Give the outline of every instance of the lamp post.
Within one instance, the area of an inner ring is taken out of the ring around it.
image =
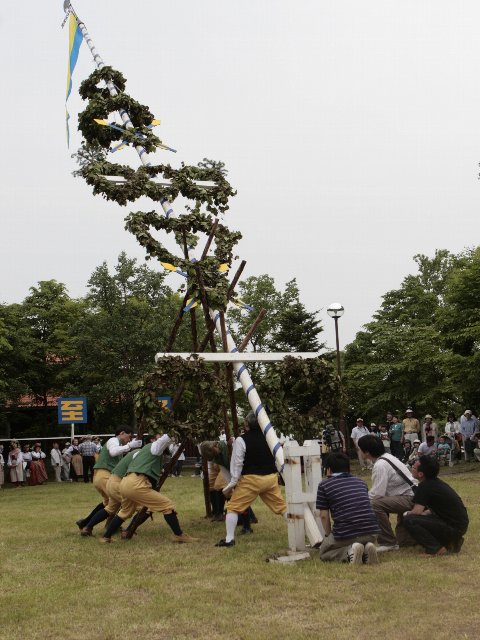
[[[338,320],[344,313],[344,308],[342,304],[338,303],[331,303],[327,310],[328,315],[334,319],[335,325],[336,347],[337,375],[341,383],[341,375],[340,352],[339,343]],[[343,407],[340,406],[339,428],[345,439],[345,447],[348,452],[348,437],[346,432],[345,423],[343,415]]]

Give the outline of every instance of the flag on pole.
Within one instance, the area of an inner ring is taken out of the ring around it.
[[[72,77],[77,61],[80,47],[83,37],[81,30],[73,13],[70,13],[69,20],[69,56],[67,74],[66,100],[66,104],[71,93],[72,81]],[[66,122],[67,144],[69,146],[69,114],[66,107]]]

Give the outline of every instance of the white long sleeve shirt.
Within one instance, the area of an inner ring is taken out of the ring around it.
[[[372,471],[372,486],[369,492],[369,498],[392,496],[413,496],[413,491],[411,487],[391,465],[385,459],[391,460],[394,466],[400,469],[406,477],[416,485],[417,481],[413,477],[408,467],[397,458],[391,454],[385,453],[375,461]]]
[[[166,433],[159,438],[153,442],[150,451],[152,455],[161,455],[165,450],[168,446],[172,439]]]
[[[246,445],[244,440],[242,437],[238,437],[235,441],[233,445],[232,454],[230,462],[230,472],[231,478],[229,484],[229,488],[236,486],[241,476],[246,452]]]
[[[52,449],[50,452],[51,462],[52,466],[61,465],[63,461],[61,451],[58,449]]]

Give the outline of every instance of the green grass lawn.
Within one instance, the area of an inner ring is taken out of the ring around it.
[[[290,565],[266,564],[266,556],[287,549],[286,523],[269,512],[259,500],[254,507],[260,521],[251,537],[238,536],[236,548],[214,548],[214,543],[224,536],[224,526],[204,519],[201,481],[195,478],[168,479],[163,491],[176,502],[181,524],[186,532],[201,539],[192,545],[177,545],[170,543],[170,532],[160,515],[143,525],[132,541],[101,546],[95,538],[81,538],[74,523],[99,501],[93,486],[80,483],[0,490],[0,555],[1,561],[0,636],[10,640],[61,639],[107,640],[116,638],[159,639],[229,639],[324,638],[329,640],[372,639],[422,639],[480,638],[480,619],[476,597],[480,566],[477,547],[479,531],[479,470],[472,464],[473,472],[444,476],[462,496],[469,510],[470,524],[462,554],[424,560],[416,549],[382,555],[378,566],[356,566],[322,563],[317,559]]]

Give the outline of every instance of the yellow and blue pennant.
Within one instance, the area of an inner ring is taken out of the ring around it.
[[[83,36],[75,16],[70,12],[69,21],[69,56],[67,73],[66,104],[72,89],[72,76],[76,65]],[[67,144],[69,146],[69,114],[66,107],[66,122]]]

